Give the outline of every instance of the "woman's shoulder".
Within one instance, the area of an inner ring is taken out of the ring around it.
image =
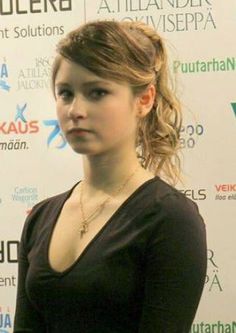
[[[38,203],[34,205],[30,213],[30,216],[35,215],[44,211],[48,211],[48,210],[52,213],[60,206],[69,198],[74,188],[78,183],[68,190],[65,191],[48,197],[38,202]]]
[[[50,220],[55,218],[60,211],[66,201],[70,196],[74,188],[78,183],[70,189],[65,191],[46,198],[42,200],[35,204],[26,219],[24,224],[22,233],[22,237],[28,239],[33,233],[37,232],[38,228],[41,228],[43,224]]]
[[[182,225],[186,224],[190,224],[205,225],[204,221],[199,211],[199,207],[194,201],[187,197],[179,190],[157,176],[155,181],[151,189],[151,194],[153,198],[154,205],[158,210],[162,212],[163,218],[167,221],[172,221],[177,224],[179,223]]]
[[[43,199],[37,203],[35,205],[32,209],[31,213],[35,213],[35,212],[40,210],[47,209],[47,207],[52,206],[59,205],[65,201],[70,195],[71,191],[71,189],[70,189],[63,192],[55,194],[44,199]]]
[[[180,191],[159,178],[150,185],[150,192],[152,200],[151,210],[145,219],[145,223],[147,223],[149,232],[148,244],[161,244],[162,240],[167,247],[166,249],[173,245],[173,249],[185,248],[189,246],[190,242],[194,246],[204,249],[206,248],[206,225],[197,205],[194,201],[187,197]]]

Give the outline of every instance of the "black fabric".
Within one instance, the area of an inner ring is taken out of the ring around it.
[[[48,260],[48,248],[53,229],[63,205],[74,189],[43,201],[35,206],[26,221],[22,234],[19,257],[19,274],[17,300],[14,329],[15,333],[31,332],[36,333],[171,333],[188,333],[195,315],[203,289],[205,279],[207,258],[205,225],[198,211],[196,204],[157,176],[143,184],[121,205],[72,266],[62,273],[55,272],[50,266]]]

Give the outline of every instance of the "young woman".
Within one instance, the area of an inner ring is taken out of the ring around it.
[[[19,257],[19,277],[14,332],[67,333],[188,333],[194,318],[203,289],[206,272],[206,242],[205,225],[198,211],[196,204],[175,189],[167,179],[175,183],[179,173],[179,162],[178,155],[181,114],[179,103],[169,85],[166,50],[159,35],[146,24],[109,21],[89,22],[70,33],[58,44],[58,54],[53,65],[52,80],[58,117],[62,131],[73,150],[83,156],[83,178],[68,191],[43,201],[34,207],[25,224],[22,235]]]

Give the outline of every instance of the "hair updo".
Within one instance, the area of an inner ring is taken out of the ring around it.
[[[178,155],[179,145],[179,138],[182,120],[180,104],[172,88],[168,70],[167,53],[162,39],[156,31],[149,26],[141,22],[122,22],[103,20],[105,21],[96,21],[87,23],[72,31],[65,37],[61,40],[57,46],[57,51],[58,55],[55,59],[52,70],[52,85],[54,89],[55,78],[60,65],[61,59],[65,58],[84,67],[98,76],[107,79],[119,82],[127,82],[130,86],[134,95],[137,95],[145,90],[151,83],[155,85],[157,91],[154,104],[147,116],[139,120],[136,137],[136,151],[143,167],[158,175],[162,176],[172,184],[176,184],[180,177],[180,159]]]

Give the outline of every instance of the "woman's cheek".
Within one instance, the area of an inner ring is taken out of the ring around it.
[[[66,118],[66,114],[65,109],[60,106],[59,105],[56,109],[57,115],[59,122],[61,122]]]

